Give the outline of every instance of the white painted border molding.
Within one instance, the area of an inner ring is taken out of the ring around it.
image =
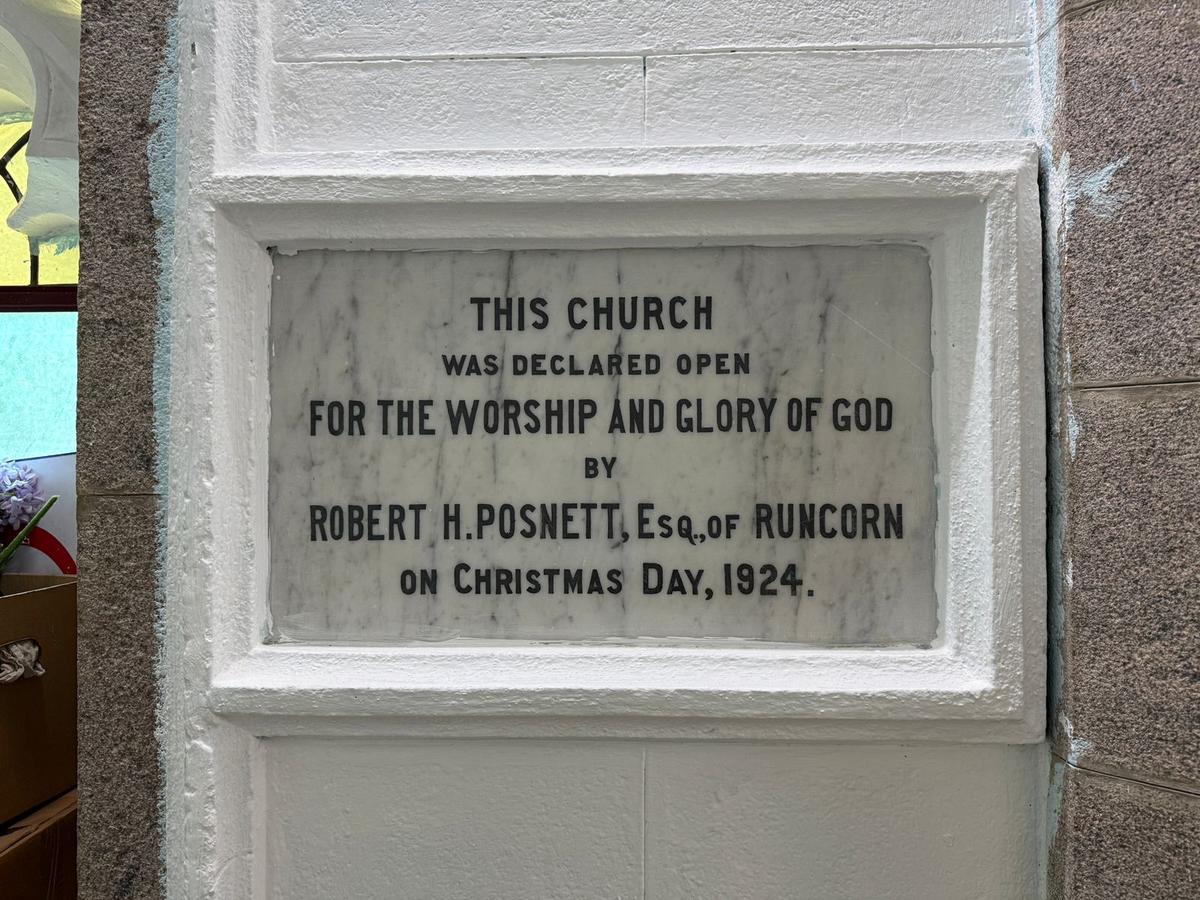
[[[1039,220],[1035,148],[1026,143],[982,145],[686,148],[530,153],[393,154],[370,161],[290,158],[291,171],[266,159],[192,181],[185,264],[178,273],[175,315],[203,326],[174,339],[169,447],[171,512],[168,542],[168,602],[200,606],[182,615],[207,637],[181,643],[192,696],[243,734],[553,735],[1034,742],[1043,738],[1045,665],[1044,436]],[[939,637],[931,648],[833,649],[786,645],[465,643],[387,646],[266,644],[268,359],[271,248],[481,248],[853,243],[884,241],[916,243],[930,252],[934,291],[934,426],[938,450],[939,514],[938,556]]]

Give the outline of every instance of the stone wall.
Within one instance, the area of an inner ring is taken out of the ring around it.
[[[1040,49],[1058,60],[1052,160],[1043,177],[1062,217],[1049,220],[1061,274],[1047,305],[1058,356],[1052,426],[1061,437],[1056,510],[1063,538],[1052,553],[1060,565],[1053,716],[1056,763],[1050,868],[1052,897],[1194,897],[1200,881],[1193,850],[1200,838],[1200,677],[1200,584],[1196,576],[1200,526],[1194,503],[1200,476],[1200,221],[1200,115],[1200,6],[1189,0],[1082,1],[1043,25]],[[154,674],[158,494],[153,409],[158,267],[149,181],[152,95],[162,66],[173,0],[114,0],[84,4],[80,118],[82,241],[79,332],[80,702],[80,897],[153,898],[160,896],[159,756],[154,738],[157,689]]]
[[[159,77],[173,0],[117,0],[83,4],[80,115],[80,195],[82,252],[79,294],[78,469],[79,589],[79,896],[85,900],[147,900],[161,896],[159,803],[161,780],[155,731],[158,690],[154,671],[158,644],[155,630],[158,497],[154,424],[154,367],[158,297],[158,263],[149,179],[152,95]]]
[[[1058,821],[1052,824],[1051,897],[1193,897],[1200,893],[1200,867],[1194,851],[1200,838],[1200,515],[1197,511],[1200,449],[1200,5],[1184,0],[1069,4],[1050,40],[1058,40],[1057,104],[1051,137],[1054,171],[1046,173],[1052,210],[1061,207],[1061,220],[1050,220],[1061,266],[1061,294],[1050,296],[1050,316],[1060,315],[1057,423],[1061,473],[1057,491],[1061,545],[1052,712]]]

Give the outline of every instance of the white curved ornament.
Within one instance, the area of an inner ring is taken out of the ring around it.
[[[9,0],[0,7],[0,122],[31,121],[31,134],[26,150],[29,173],[27,191],[7,224],[36,241],[54,240],[72,242],[78,237],[78,133],[77,126],[80,14],[79,0]]]

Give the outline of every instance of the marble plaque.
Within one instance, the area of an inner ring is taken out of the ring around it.
[[[906,245],[589,250],[304,252],[276,257],[270,325],[270,608],[272,632],[278,639],[391,642],[463,639],[730,639],[843,646],[929,644],[938,628],[934,576],[937,478],[931,407],[931,278],[926,252]]]

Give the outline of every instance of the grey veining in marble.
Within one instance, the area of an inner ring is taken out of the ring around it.
[[[304,640],[720,638],[844,645],[930,642],[936,632],[934,564],[936,474],[931,411],[931,285],[928,258],[921,249],[897,245],[539,251],[307,251],[275,259],[270,341],[270,607],[275,635]],[[529,506],[539,529],[543,504],[574,519],[576,537],[503,537],[504,505]],[[595,402],[583,433],[543,433],[527,413],[545,414],[554,399]],[[556,355],[585,368],[620,358],[621,373],[529,376],[517,368],[534,353]],[[663,410],[662,431],[632,435],[611,429],[613,404],[628,412],[631,400]],[[658,516],[694,516],[698,532],[736,515],[733,534],[689,540],[659,534]],[[636,297],[641,316],[631,329],[596,321],[592,297]],[[403,402],[428,400],[425,434],[382,434],[385,409],[393,432]],[[520,434],[482,434],[487,403],[527,400],[511,423]],[[525,330],[496,329],[495,301],[471,303],[472,298],[526,298]],[[798,529],[804,509],[828,510],[809,536],[780,537],[776,504],[788,505]],[[447,374],[445,355],[494,356],[495,374]],[[475,434],[453,433],[447,404],[480,402]],[[725,353],[729,374],[679,372],[678,360]],[[742,400],[741,432],[699,432],[695,420],[719,428],[721,411]],[[376,526],[354,541],[352,506],[378,505]],[[858,404],[860,430],[835,428],[837,399]],[[615,458],[612,477],[585,478],[585,458]],[[347,420],[338,423],[336,402],[360,401],[362,434]],[[653,503],[653,535],[639,536],[639,503]],[[752,594],[739,593],[736,566],[753,567]],[[633,360],[648,368],[658,356],[661,372],[633,374]],[[585,536],[585,504],[594,504],[591,538]],[[664,589],[654,592],[654,564],[663,568]],[[874,430],[879,412],[887,416],[890,401],[890,429]],[[726,593],[724,565],[732,565],[732,593]],[[485,527],[479,520],[491,507],[498,521]],[[458,508],[458,533],[446,512]]]

